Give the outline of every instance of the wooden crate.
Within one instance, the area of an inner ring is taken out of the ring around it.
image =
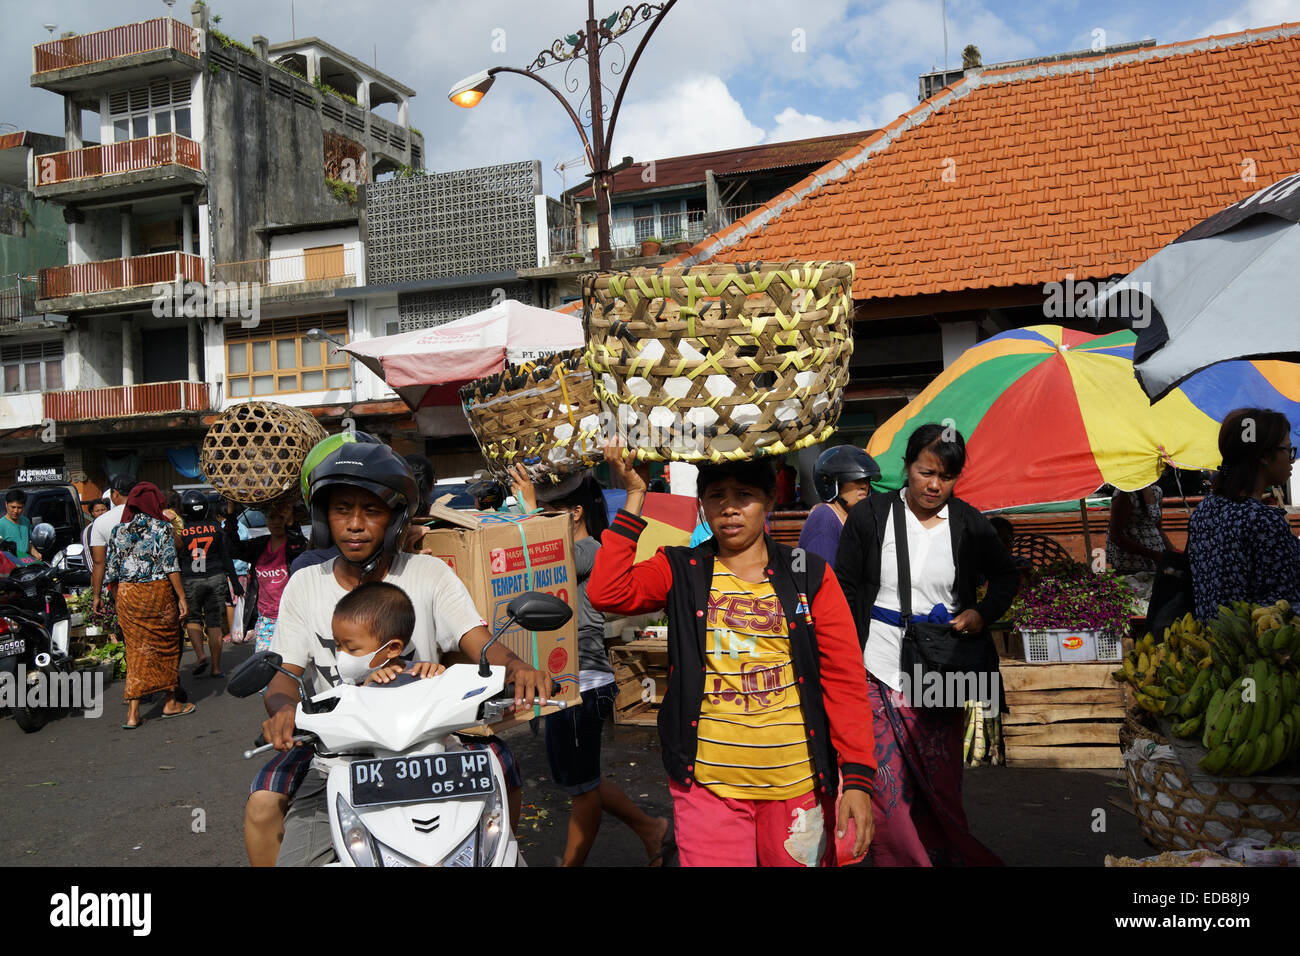
[[[1003,718],[1003,732],[1007,766],[1016,767],[1083,768],[1107,769],[1123,767],[1117,740],[1125,712],[1121,687],[1111,675],[1116,666],[1114,662],[1071,664],[1031,664],[1003,659],[1000,663],[1009,712]]]
[[[656,726],[658,709],[662,701],[667,685],[667,638],[645,638],[610,647],[609,654],[617,685],[614,715],[615,723],[640,726]],[[648,681],[652,681],[654,686],[653,697],[647,700]]]

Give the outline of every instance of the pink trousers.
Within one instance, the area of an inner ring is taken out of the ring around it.
[[[682,867],[836,866],[835,827],[835,798],[832,793],[819,801],[814,791],[787,800],[757,800],[724,798],[699,785],[688,788],[670,780],[674,811],[674,828],[680,863]]]

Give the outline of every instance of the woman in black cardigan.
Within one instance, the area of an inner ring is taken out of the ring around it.
[[[843,531],[835,570],[853,614],[868,673],[878,771],[872,800],[877,827],[870,854],[874,865],[999,865],[1001,861],[970,834],[961,800],[963,706],[967,697],[960,686],[900,671],[899,581],[894,521],[898,514],[906,522],[913,620],[949,624],[962,639],[980,642],[978,670],[970,674],[967,688],[989,702],[1002,702],[997,655],[986,625],[1001,618],[1014,599],[1020,579],[1012,559],[986,517],[951,493],[965,463],[965,442],[959,431],[928,423],[911,433],[904,459],[906,484],[900,492],[872,496],[852,508]],[[976,601],[977,583],[987,578],[988,594]]]

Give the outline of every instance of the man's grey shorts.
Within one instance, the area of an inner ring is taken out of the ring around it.
[[[322,866],[337,861],[332,842],[327,797],[327,777],[313,767],[305,777],[293,797],[284,822],[284,836],[276,861],[276,867]]]

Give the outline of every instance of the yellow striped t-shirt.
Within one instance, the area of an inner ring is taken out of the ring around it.
[[[813,766],[805,729],[798,686],[793,671],[786,620],[770,582],[746,583],[716,559],[707,615],[705,691],[698,728],[698,745],[694,771],[696,781],[721,797],[736,799],[789,799],[813,790]]]

